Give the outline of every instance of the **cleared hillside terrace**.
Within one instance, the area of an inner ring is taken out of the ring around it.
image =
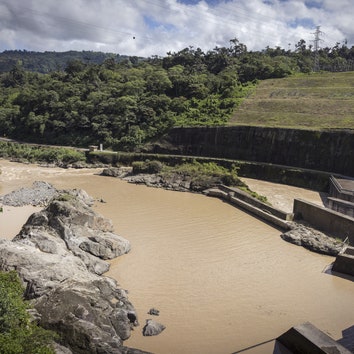
[[[261,81],[251,95],[243,101],[229,122],[230,125],[242,125],[295,128],[302,129],[354,129],[354,72],[328,73],[330,72],[321,73],[303,74],[281,79],[273,79]]]

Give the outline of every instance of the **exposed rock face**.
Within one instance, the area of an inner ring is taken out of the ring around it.
[[[148,314],[156,316],[159,316],[159,312],[160,312],[158,309],[152,308],[148,311]]]
[[[212,176],[197,180],[188,175],[177,173],[172,173],[169,175],[162,175],[158,173],[154,174],[145,173],[131,174],[131,169],[116,167],[110,167],[112,168],[107,168],[102,171],[101,175],[105,176],[118,177],[130,183],[139,184],[143,184],[149,187],[163,188],[164,189],[178,191],[201,192],[223,182],[220,179]]]
[[[131,329],[138,324],[135,311],[124,290],[119,288],[115,280],[101,275],[109,269],[109,264],[105,261],[130,251],[129,241],[113,233],[112,223],[94,212],[89,206],[92,201],[85,192],[75,190],[60,193],[45,209],[32,215],[23,227],[21,231],[12,241],[0,240],[0,270],[16,270],[27,287],[25,295],[27,299],[31,299],[40,316],[40,323],[43,327],[52,329],[60,333],[61,345],[68,348],[74,353],[140,353],[141,351],[123,347],[123,341],[129,338]],[[62,347],[58,352],[64,352]]]
[[[106,176],[115,177],[119,177],[121,178],[127,176],[132,170],[132,168],[128,167],[107,167],[109,168],[105,168],[102,172],[101,175]]]
[[[157,322],[151,319],[147,319],[149,320],[146,320],[146,324],[143,329],[143,335],[146,336],[154,336],[159,334],[166,328],[164,325]]]
[[[46,182],[41,181],[37,181],[33,183],[32,188],[22,188],[0,197],[0,201],[5,205],[16,206],[30,205],[37,206],[44,206],[56,195],[57,191],[53,186]]]
[[[187,177],[182,175],[174,174],[168,178],[160,176],[159,174],[139,174],[137,175],[133,175],[124,177],[123,179],[130,183],[139,184],[143,184],[147,186],[152,187],[163,188],[168,190],[183,191],[192,191],[191,184],[191,179]]]
[[[343,242],[336,239],[328,236],[321,232],[305,225],[296,223],[292,223],[292,229],[280,235],[284,240],[300,246],[303,246],[311,251],[332,256],[336,256],[340,252],[343,247]]]

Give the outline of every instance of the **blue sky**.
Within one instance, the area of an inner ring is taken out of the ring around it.
[[[38,51],[92,50],[139,56],[165,55],[170,51],[177,51],[190,46],[198,47],[205,51],[222,46],[228,46],[230,39],[236,38],[247,46],[248,50],[262,50],[268,46],[294,49],[297,42],[303,38],[308,45],[313,44],[316,26],[321,26],[321,47],[332,47],[337,42],[342,43],[346,40],[350,47],[354,45],[353,0],[128,0],[61,0],[60,3],[56,0],[0,0],[0,51],[12,49],[22,49]]]

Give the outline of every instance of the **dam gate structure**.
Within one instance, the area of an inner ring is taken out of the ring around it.
[[[330,181],[330,188],[328,200],[328,207],[333,210],[344,214],[351,217],[354,217],[354,179],[341,177],[337,177],[331,176]]]

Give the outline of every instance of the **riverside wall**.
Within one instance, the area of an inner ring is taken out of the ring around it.
[[[221,158],[203,157],[155,153],[139,152],[135,153],[98,151],[91,152],[87,150],[87,160],[91,163],[101,163],[108,164],[113,166],[122,164],[125,165],[131,165],[133,161],[158,160],[168,165],[174,165],[186,162],[192,162],[195,160],[201,162],[213,162],[224,167],[229,168],[236,167],[238,176],[258,179],[270,181],[276,183],[280,183],[324,192],[328,192],[331,173],[327,172],[291,167],[267,163],[244,161]]]
[[[294,129],[272,128],[245,126],[234,126],[232,127],[187,127],[173,128],[162,138],[150,146],[147,152],[195,156],[203,156],[272,164],[297,167],[354,177],[354,166],[353,162],[354,146],[354,131],[348,130],[324,130],[318,131]]]
[[[290,228],[288,221],[291,221],[293,218],[293,214],[284,212],[259,201],[257,199],[250,196],[246,193],[242,191],[237,188],[230,188],[225,186],[219,185],[218,187],[214,188],[208,190],[206,194],[211,197],[216,197],[221,199],[231,204],[243,209],[266,222],[269,223],[278,228],[288,231]]]
[[[301,199],[295,199],[293,208],[294,220],[298,220],[307,222],[320,231],[327,232],[334,236],[344,240],[348,237],[349,243],[354,246],[354,218],[345,215],[327,208],[322,207]]]

